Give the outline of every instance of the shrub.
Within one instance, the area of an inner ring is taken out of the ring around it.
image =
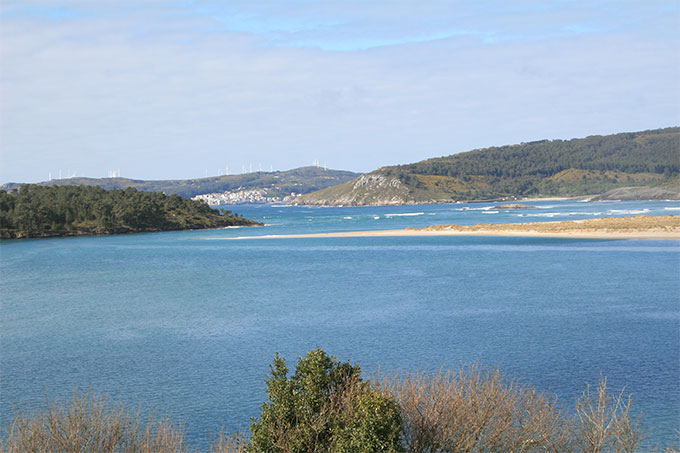
[[[606,379],[602,378],[594,392],[589,386],[577,400],[573,414],[562,411],[555,400],[501,374],[498,369],[484,370],[475,365],[453,372],[393,374],[370,383],[361,380],[359,366],[339,362],[319,348],[300,359],[293,376],[289,376],[284,359],[276,355],[267,384],[268,401],[263,405],[260,418],[252,420],[250,444],[244,437],[227,437],[223,432],[209,448],[210,453],[383,452],[485,452],[489,451],[540,452],[582,451],[587,452],[637,452],[646,436],[639,419],[632,416],[631,409],[632,401],[622,393],[608,394]],[[171,423],[169,418],[140,418],[140,412],[131,413],[123,406],[91,393],[81,396],[74,393],[70,402],[46,403],[46,409],[32,416],[16,415],[4,442],[0,441],[0,452],[189,452],[184,440],[184,426]],[[667,453],[679,450],[667,447]]]
[[[595,394],[591,394],[589,387],[579,399],[573,416],[562,411],[553,399],[502,375],[498,369],[482,371],[477,364],[456,372],[420,373],[406,374],[403,378],[397,374],[380,379],[381,391],[395,399],[400,408],[403,421],[403,438],[407,451],[417,453],[425,452],[542,451],[562,452],[567,451],[601,452],[605,451],[628,452],[636,451],[645,436],[639,420],[631,416],[631,399],[624,400],[623,393],[611,397],[606,391],[606,380],[602,379]]]
[[[252,421],[251,430],[252,434],[251,443],[247,450],[253,452],[355,452],[378,451],[391,452],[402,451],[400,436],[401,421],[398,408],[393,400],[377,391],[360,379],[360,368],[349,363],[340,363],[320,349],[316,349],[300,359],[293,376],[289,378],[285,360],[277,355],[271,368],[271,376],[267,382],[268,401],[263,405],[260,419]]]
[[[150,414],[146,420],[141,419],[139,411],[132,415],[121,405],[109,403],[107,399],[91,393],[81,396],[74,393],[70,403],[47,403],[44,411],[31,416],[25,416],[20,413],[16,415],[9,429],[7,440],[0,450],[8,453],[31,452],[180,452],[187,451],[184,441],[184,430],[182,426],[176,426],[167,418],[156,419]]]
[[[583,394],[577,401],[576,407],[578,448],[584,451],[595,452],[611,451],[624,452],[633,452],[637,450],[641,442],[646,436],[643,430],[641,421],[639,417],[635,418],[631,416],[631,409],[632,401],[630,397],[624,398],[623,391],[614,396],[607,393],[607,383],[606,378],[602,378],[598,384],[595,394],[591,393],[591,389],[588,385]]]

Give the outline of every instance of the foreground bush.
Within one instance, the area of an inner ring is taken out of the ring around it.
[[[564,412],[554,399],[503,375],[498,369],[485,370],[476,365],[453,372],[396,374],[380,378],[373,382],[362,381],[359,366],[341,362],[317,348],[299,361],[291,377],[284,359],[276,355],[267,384],[268,401],[263,404],[260,418],[252,420],[250,439],[221,435],[209,448],[210,453],[245,452],[289,453],[304,452],[539,452],[639,452],[645,436],[639,419],[632,416],[630,398],[608,392],[605,378],[594,390],[588,387],[578,399],[572,413]],[[188,452],[183,426],[174,424],[167,418],[142,420],[138,411],[132,414],[122,406],[92,395],[74,395],[69,403],[47,404],[46,411],[30,416],[17,414],[4,442],[0,442],[0,452]]]
[[[284,360],[277,355],[271,368],[271,376],[267,383],[268,400],[263,406],[260,420],[253,420],[251,428],[252,436],[251,445],[246,449],[251,452],[377,452],[394,452],[403,451],[400,436],[401,422],[399,409],[391,398],[371,388],[370,384],[361,380],[359,366],[352,366],[349,362],[341,363],[318,348],[309,352],[305,358],[301,358],[292,377],[288,377],[288,370]]]
[[[564,413],[553,399],[502,375],[498,369],[484,371],[475,365],[456,372],[422,373],[407,374],[403,377],[394,375],[381,379],[380,387],[383,392],[395,399],[400,408],[403,421],[403,440],[408,452],[476,452],[499,451],[528,452],[559,452],[572,451],[595,452],[637,452],[645,436],[640,421],[631,415],[631,399],[625,400],[622,393],[614,397],[607,393],[606,379],[602,380],[593,394],[588,387],[577,402],[575,416]]]
[[[156,420],[151,415],[145,420],[141,420],[139,412],[132,414],[122,406],[110,403],[104,398],[90,394],[82,396],[74,394],[69,404],[48,403],[45,411],[31,416],[17,415],[10,427],[6,442],[0,446],[0,450],[10,453],[29,452],[181,452],[187,450],[184,443],[184,429],[180,426],[175,426],[166,418]]]

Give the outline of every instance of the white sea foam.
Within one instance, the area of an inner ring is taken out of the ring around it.
[[[638,214],[642,214],[646,213],[650,211],[650,209],[632,210],[617,210],[613,209],[607,212],[610,214],[615,215],[620,214],[629,215]]]
[[[538,213],[526,214],[527,217],[547,217],[551,218],[554,217],[558,215],[565,215],[567,214],[563,214],[551,212],[552,213]]]
[[[391,218],[389,217],[411,216],[418,216],[426,214],[423,212],[416,212],[414,213],[401,213],[385,214],[385,217]]]
[[[500,212],[496,210],[497,211],[488,210],[486,211],[481,212],[484,214],[497,214]]]
[[[664,210],[679,211],[680,211],[680,207],[664,207]]]
[[[344,217],[342,218],[344,219],[349,219],[347,220],[352,219],[354,218],[351,216],[346,216]]]
[[[378,220],[380,219],[380,216],[374,216],[373,219]]]
[[[491,210],[494,208],[492,206],[489,206],[485,207],[480,207],[478,208],[468,207],[458,208],[454,210],[461,211],[486,211]]]

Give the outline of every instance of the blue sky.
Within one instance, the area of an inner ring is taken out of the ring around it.
[[[319,161],[331,168],[361,171],[484,147],[547,138],[568,138],[680,125],[680,1],[328,1],[69,1],[5,1],[0,2],[0,182],[32,182],[69,174],[99,177],[119,168],[122,176],[144,179],[189,178],[260,168],[285,170]]]

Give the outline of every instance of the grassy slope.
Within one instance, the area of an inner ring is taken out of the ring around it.
[[[680,196],[678,173],[680,169],[680,128],[665,129],[568,140],[545,140],[524,144],[482,149],[400,166],[384,167],[359,178],[383,179],[387,182],[358,184],[358,180],[303,196],[299,202],[313,204],[396,204],[442,202],[530,197],[575,196],[598,194],[622,187],[664,187],[666,197],[676,198]]]

